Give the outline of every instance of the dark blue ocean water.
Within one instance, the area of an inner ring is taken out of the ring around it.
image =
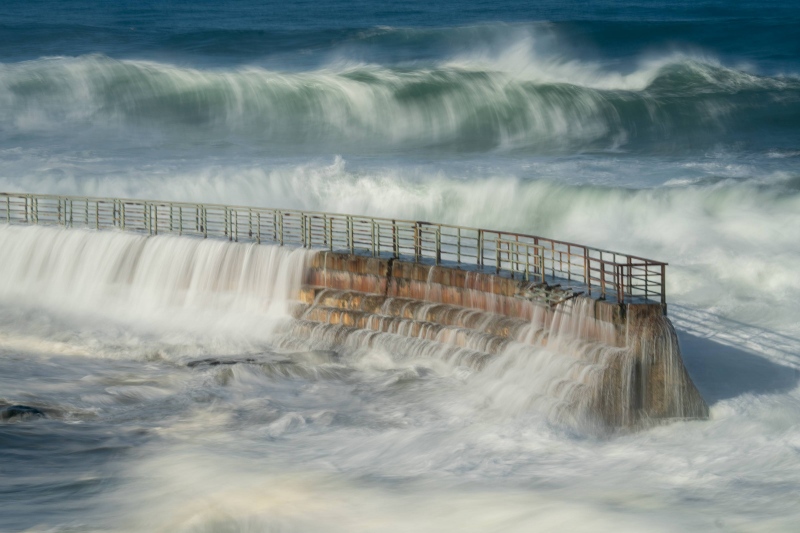
[[[0,1],[0,191],[119,196],[301,208],[455,223],[536,233],[668,261],[668,307],[682,339],[687,368],[711,406],[711,421],[678,423],[614,439],[598,439],[555,425],[526,407],[552,383],[522,360],[490,376],[400,354],[354,349],[333,362],[325,352],[297,354],[296,372],[286,374],[256,318],[231,314],[224,305],[189,316],[161,304],[182,297],[182,284],[141,280],[142,294],[48,265],[49,253],[0,224],[0,410],[19,403],[41,409],[46,416],[0,420],[0,532],[11,531],[334,531],[797,531],[800,439],[800,311],[800,3],[771,1],[295,1]],[[109,266],[103,258],[122,256],[125,235],[87,236],[59,247],[66,264]],[[187,369],[187,360],[219,356],[260,359],[260,365]],[[192,254],[175,244],[175,260],[191,262]]]

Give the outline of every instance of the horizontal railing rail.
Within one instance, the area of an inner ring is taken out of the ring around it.
[[[213,204],[130,199],[10,193],[0,193],[0,222],[11,224],[36,224],[99,229],[118,229],[156,235],[166,233],[261,243],[272,243],[412,259],[417,262],[426,261],[487,269],[531,282],[568,282],[581,285],[590,295],[623,303],[633,300],[665,303],[666,263],[564,241],[518,233],[427,222],[297,210]]]

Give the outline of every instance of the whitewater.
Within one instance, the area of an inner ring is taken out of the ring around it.
[[[28,4],[11,0],[0,8],[0,191],[138,198],[289,208],[429,221],[538,234],[667,261],[667,304],[689,374],[710,408],[709,420],[677,421],[637,431],[599,432],[578,417],[554,417],[549,393],[562,376],[577,374],[568,337],[546,350],[509,349],[477,364],[419,339],[387,336],[380,342],[329,343],[299,326],[296,297],[313,250],[162,235],[0,225],[0,531],[366,532],[371,531],[797,531],[800,476],[800,61],[795,37],[800,11],[788,3],[697,4],[605,1],[579,8],[563,2],[501,2],[496,5],[397,3],[191,3],[95,6],[90,2]]]

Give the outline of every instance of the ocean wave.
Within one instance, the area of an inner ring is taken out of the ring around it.
[[[770,135],[797,136],[800,129],[800,79],[792,77],[764,77],[683,56],[644,66],[631,74],[606,73],[594,65],[527,60],[507,54],[492,70],[489,59],[456,60],[431,67],[388,67],[368,64],[336,65],[306,72],[281,72],[252,67],[222,70],[204,70],[148,61],[116,60],[100,55],[49,58],[0,66],[0,112],[5,136],[88,130],[107,133],[156,132],[160,137],[196,140],[236,138],[263,145],[293,146],[298,144],[339,148],[446,148],[483,151],[501,148],[558,152],[619,149],[669,150],[716,143],[751,132],[769,129]],[[526,67],[514,68],[521,61]]]
[[[795,228],[800,226],[800,174],[782,171],[749,175],[738,169],[712,174],[712,168],[703,170],[707,177],[693,180],[671,180],[657,187],[626,187],[525,178],[512,171],[487,171],[481,176],[462,176],[458,171],[385,166],[371,169],[351,168],[344,159],[338,157],[332,164],[314,163],[265,167],[253,166],[190,168],[168,175],[147,170],[111,177],[69,179],[64,176],[48,177],[38,173],[0,181],[0,189],[67,194],[136,197],[294,208],[446,223],[538,234],[669,262],[668,288],[669,302],[705,309],[751,324],[795,330],[800,316],[792,303],[800,296],[800,282],[797,273],[800,254]],[[559,168],[550,166],[543,174],[555,174]],[[729,165],[723,161],[720,170]]]

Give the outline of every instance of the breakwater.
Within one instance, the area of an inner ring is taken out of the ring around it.
[[[495,274],[465,271],[447,267],[321,251],[311,260],[300,295],[306,306],[298,312],[298,333],[329,340],[331,344],[348,342],[348,337],[356,337],[358,342],[398,349],[396,336],[427,341],[403,348],[447,358],[461,358],[470,365],[483,369],[491,357],[509,353],[540,360],[544,384],[539,402],[555,410],[554,417],[592,419],[611,427],[636,427],[667,419],[708,417],[708,409],[683,366],[675,331],[658,303],[620,303],[594,299],[558,286],[541,286],[532,291],[528,283]]]
[[[674,330],[666,316],[663,263],[539,237],[427,223],[240,207],[129,200],[5,194],[0,214],[10,229],[17,224],[124,230],[137,238],[102,244],[92,232],[82,232],[73,247],[51,231],[8,235],[3,244],[18,260],[6,280],[12,283],[58,279],[55,287],[76,287],[73,277],[84,280],[78,300],[94,292],[100,302],[106,291],[130,285],[129,296],[142,298],[142,289],[160,297],[148,300],[152,307],[223,305],[242,311],[241,300],[254,312],[279,307],[295,317],[285,328],[284,344],[302,342],[314,348],[377,348],[414,357],[432,357],[481,372],[501,372],[504,358],[524,359],[533,365],[531,383],[521,385],[522,407],[543,410],[556,421],[587,423],[609,428],[638,428],[663,420],[707,417],[708,409],[684,368]],[[303,256],[265,251],[281,249],[276,245],[300,245],[313,250]],[[160,236],[166,234],[210,238],[203,241]],[[87,250],[94,250],[95,260],[87,262]]]

